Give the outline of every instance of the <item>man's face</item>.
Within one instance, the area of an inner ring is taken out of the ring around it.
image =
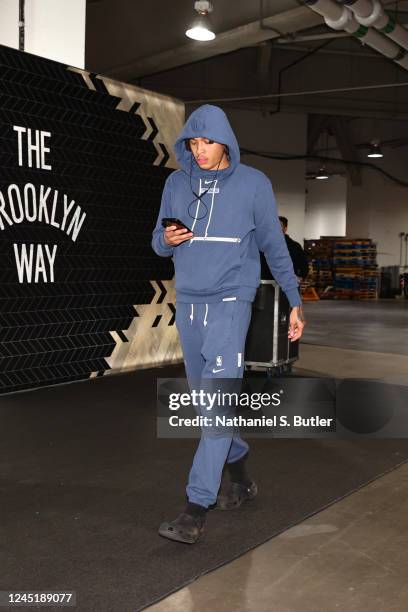
[[[207,138],[198,137],[196,138],[189,139],[190,149],[199,167],[206,170],[213,170],[227,168],[229,164],[224,145],[213,141]]]
[[[287,226],[281,221],[280,222],[282,229],[283,233],[286,234],[287,230]]]

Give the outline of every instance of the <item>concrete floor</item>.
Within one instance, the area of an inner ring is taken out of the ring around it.
[[[189,585],[147,609],[152,612],[200,612],[213,607],[220,611],[267,612],[328,612],[340,610],[350,612],[408,612],[408,464],[405,464],[221,568],[203,576]],[[329,302],[308,303],[305,307],[309,330],[301,347],[301,358],[296,364],[298,372],[343,377],[379,378],[401,384],[408,384],[408,307],[408,303]],[[318,338],[325,341],[319,345]]]
[[[267,612],[405,612],[408,608],[408,465],[404,465],[269,541],[223,567],[203,576],[193,583],[149,608],[150,612],[199,612],[213,608],[220,611]]]
[[[304,343],[364,351],[408,355],[408,299],[382,300],[364,300],[360,301],[346,300],[325,300],[305,303],[305,311],[307,323],[304,333]]]
[[[308,344],[302,344],[300,352],[300,358],[296,363],[296,371],[303,373],[309,372],[314,375],[327,375],[335,377],[352,378],[365,378],[382,379],[395,384],[408,384],[408,356],[381,352],[365,351],[338,348]]]

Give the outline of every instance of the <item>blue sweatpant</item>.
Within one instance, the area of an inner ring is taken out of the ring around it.
[[[208,304],[196,303],[192,304],[176,302],[176,323],[182,348],[187,378],[191,389],[191,385],[202,379],[233,378],[242,379],[244,368],[244,353],[246,337],[251,317],[252,307],[251,302],[228,298],[222,301]],[[195,454],[186,489],[188,500],[206,507],[215,503],[220,485],[224,464],[237,461],[248,452],[248,444],[240,437],[238,429],[226,430],[220,435],[202,435]],[[197,414],[206,414],[206,407],[200,406]]]

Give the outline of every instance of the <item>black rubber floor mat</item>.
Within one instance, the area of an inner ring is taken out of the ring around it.
[[[408,458],[408,439],[349,441],[278,439],[250,439],[249,468],[259,487],[259,497],[232,512],[210,511],[202,540],[192,546],[165,540],[156,533],[161,521],[174,519],[184,506],[185,486],[197,440],[156,439],[155,377],[183,376],[182,366],[112,376],[58,387],[51,387],[3,397],[0,401],[0,412],[2,427],[0,473],[1,499],[0,538],[2,543],[1,590],[76,591],[77,611],[92,612],[140,610],[205,573],[233,559],[402,463]]]

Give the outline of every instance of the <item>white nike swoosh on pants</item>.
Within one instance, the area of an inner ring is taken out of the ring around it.
[[[225,370],[225,368],[220,368],[222,369],[213,369],[212,372],[215,373]]]

